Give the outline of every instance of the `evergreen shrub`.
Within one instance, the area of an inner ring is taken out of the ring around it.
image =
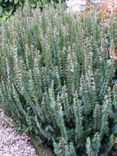
[[[114,138],[117,132],[117,85],[113,78],[114,74],[113,59],[109,58],[108,49],[114,48],[112,20],[106,32],[102,21],[95,13],[81,18],[66,14],[62,6],[58,6],[55,10],[52,6],[45,8],[42,12],[38,9],[30,13],[28,7],[24,7],[23,14],[20,10],[15,15],[14,19],[2,24],[2,31],[0,35],[0,99],[5,112],[13,118],[17,120],[21,129],[37,139],[40,144],[45,145],[52,148],[57,156],[88,156],[101,156],[102,153],[108,155],[114,143]]]

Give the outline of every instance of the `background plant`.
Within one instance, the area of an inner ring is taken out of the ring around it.
[[[1,0],[0,3],[0,18],[5,19],[9,17],[16,11],[19,6],[22,7],[23,7],[24,3],[27,1],[28,1],[32,8],[34,8],[38,6],[38,7],[43,8],[45,4],[53,2],[53,3],[57,3],[61,1],[60,0]],[[64,2],[67,0],[63,0],[60,2]]]
[[[7,114],[13,118],[18,120],[20,128],[36,138],[39,143],[54,148],[54,151],[57,156],[71,156],[80,155],[97,156],[103,153],[108,154],[112,147],[114,142],[114,138],[117,132],[117,86],[116,81],[113,81],[114,72],[113,64],[113,60],[109,58],[108,48],[114,48],[113,33],[113,19],[110,23],[106,33],[103,23],[96,13],[80,18],[74,17],[66,14],[62,6],[59,4],[56,10],[51,6],[47,7],[41,12],[38,8],[34,12],[29,11],[29,6],[23,8],[23,16],[21,11],[18,11],[13,20],[7,22],[2,24],[2,31],[0,35],[0,60],[1,64],[0,69],[0,96],[2,105]]]

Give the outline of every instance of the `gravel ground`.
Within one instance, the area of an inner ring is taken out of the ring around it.
[[[13,128],[10,128],[10,125],[14,125],[13,124],[12,120],[5,116],[3,111],[4,110],[0,109],[0,156],[37,156],[37,155],[35,150],[31,144],[30,140],[27,136],[26,134],[22,134],[22,135],[17,133]]]

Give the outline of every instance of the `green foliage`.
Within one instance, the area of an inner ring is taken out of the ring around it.
[[[16,11],[19,6],[22,7],[23,7],[25,2],[27,2],[32,6],[30,7],[34,8],[38,6],[41,8],[43,8],[45,4],[53,2],[54,3],[59,3],[61,1],[61,2],[65,2],[67,0],[62,0],[62,1],[60,0],[0,0],[0,18],[5,19],[6,19],[10,16]]]
[[[2,25],[2,31],[0,35],[0,92],[1,102],[7,114],[13,118],[17,119],[22,130],[36,137],[40,143],[48,146],[52,145],[57,156],[71,156],[87,154],[89,156],[97,156],[103,153],[108,154],[114,142],[114,137],[117,132],[117,84],[113,80],[114,73],[113,60],[108,57],[108,48],[112,46],[114,43],[112,39],[112,20],[106,34],[103,28],[103,23],[96,14],[90,15],[82,18],[78,18],[65,13],[64,9],[60,6],[55,10],[52,6],[44,8],[43,13],[38,9],[30,13],[28,8],[24,7],[23,13],[18,11],[13,20]]]

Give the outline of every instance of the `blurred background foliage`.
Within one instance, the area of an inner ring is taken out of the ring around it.
[[[24,4],[27,0],[0,0],[0,19],[6,19],[10,16],[16,11],[19,6],[23,7]],[[57,3],[61,1],[61,2],[65,2],[67,0],[61,0],[63,1],[59,0],[28,0],[29,4],[30,4],[32,8],[34,8],[38,6],[41,8],[43,8],[45,4],[50,3],[52,2],[56,4]]]

